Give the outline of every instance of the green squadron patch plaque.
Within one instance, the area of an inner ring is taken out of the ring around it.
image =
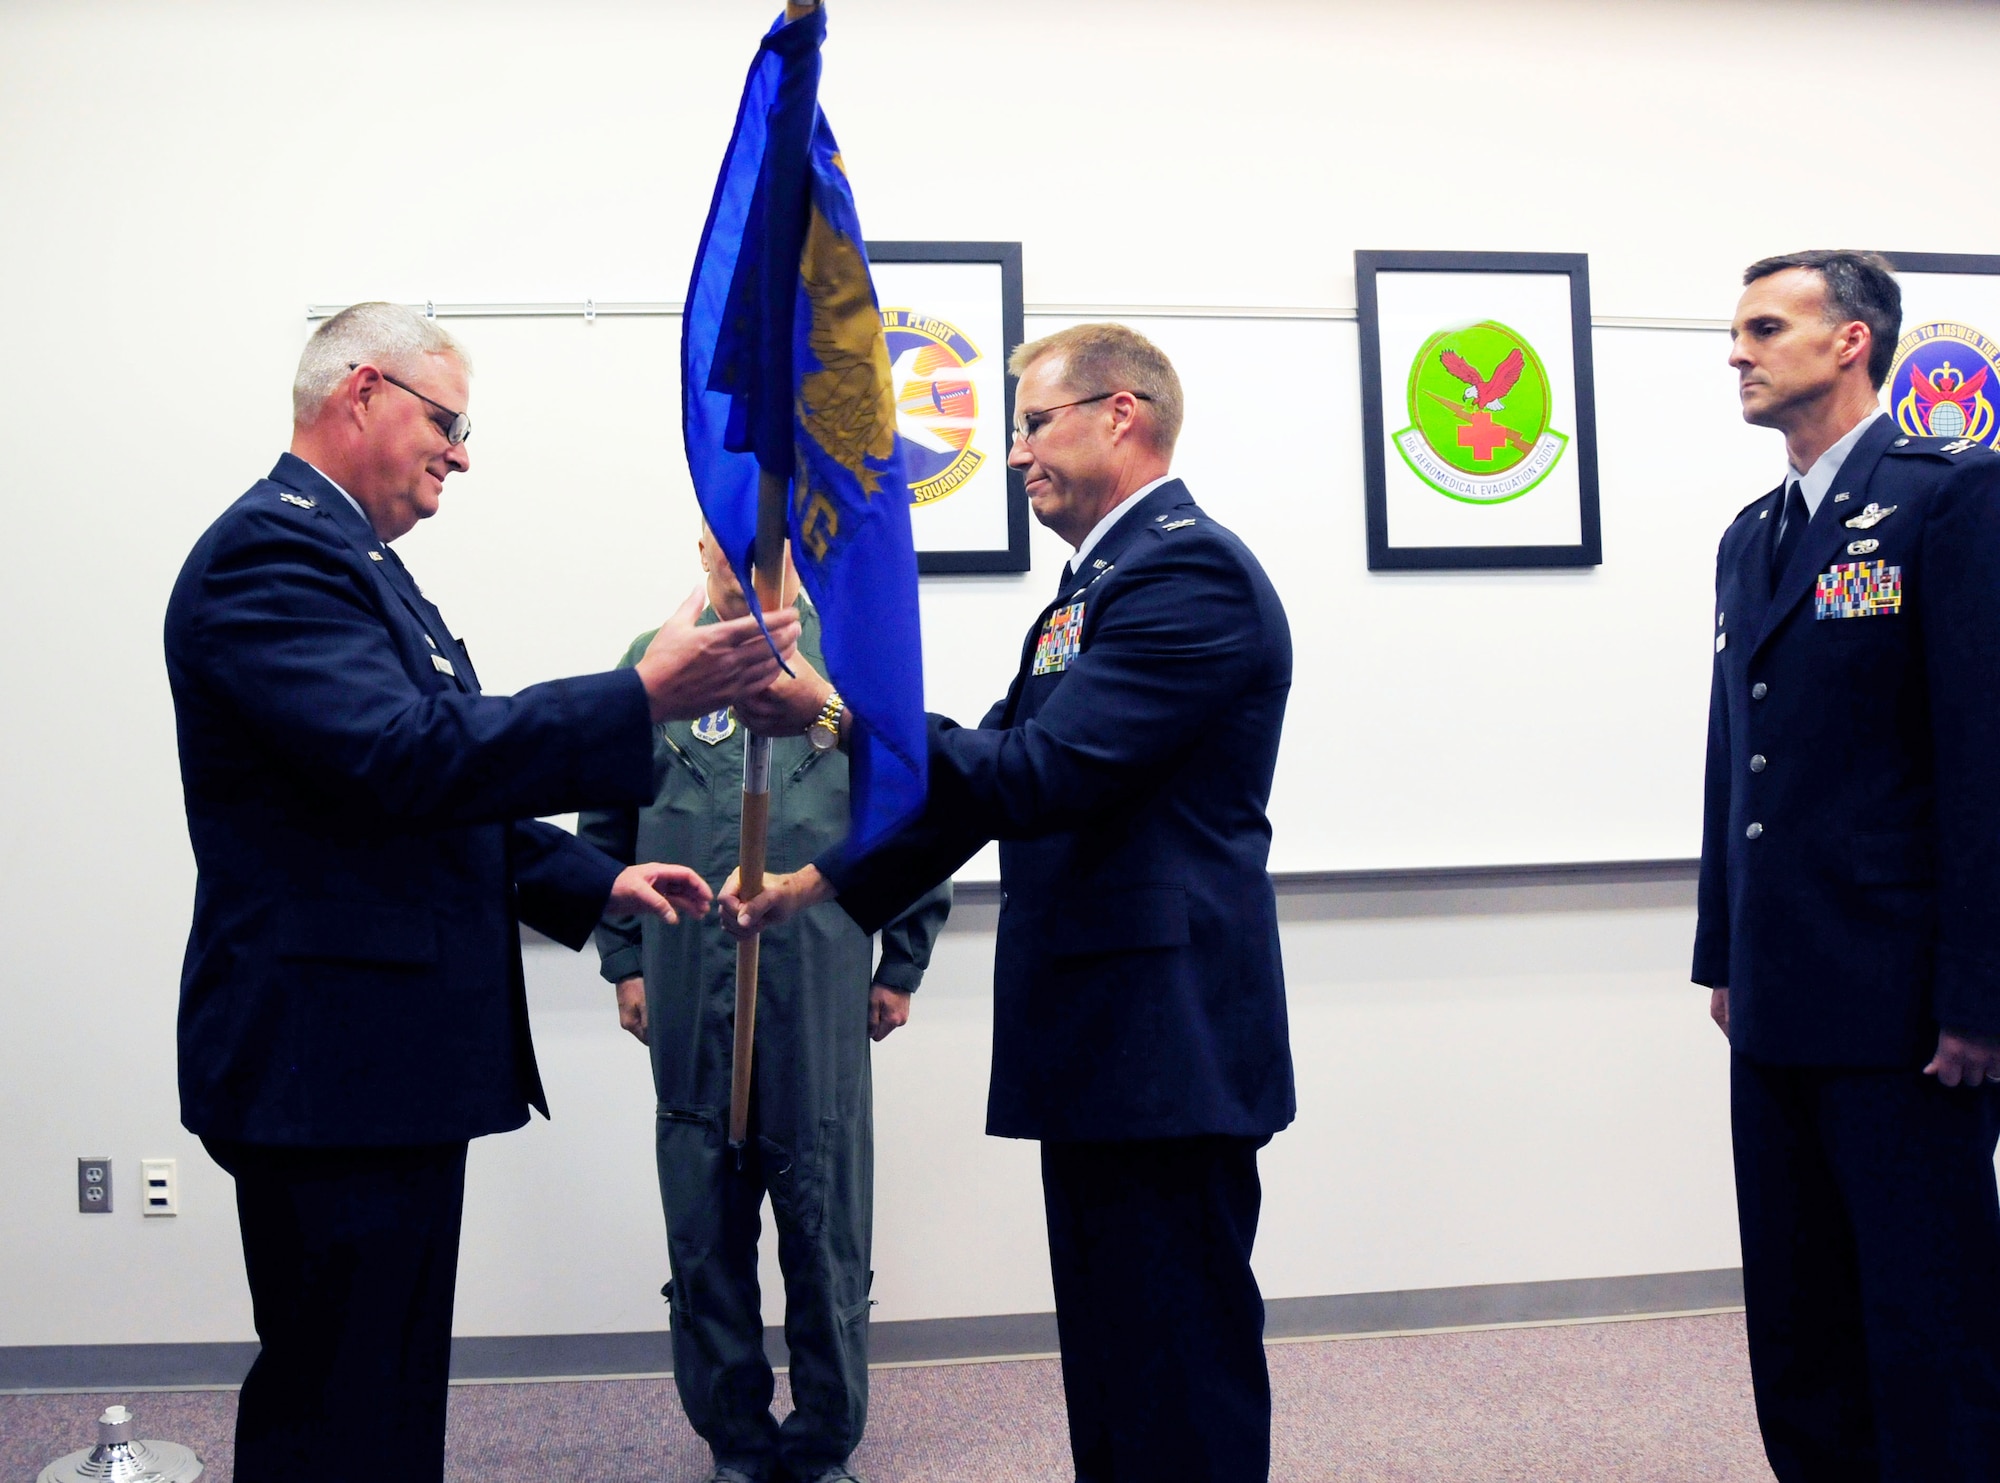
[[[1408,384],[1409,427],[1395,435],[1394,443],[1408,466],[1423,482],[1449,498],[1472,504],[1497,504],[1520,497],[1541,482],[1561,458],[1569,437],[1550,428],[1551,390],[1546,371],[1532,346],[1518,332],[1494,320],[1440,330],[1426,340],[1411,366]]]

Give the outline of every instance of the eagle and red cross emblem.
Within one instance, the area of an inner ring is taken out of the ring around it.
[[[1548,374],[1532,345],[1519,332],[1494,319],[1437,330],[1423,344],[1412,363],[1406,392],[1411,425],[1392,440],[1413,473],[1438,493],[1469,504],[1499,504],[1519,498],[1540,483],[1560,459],[1569,438],[1549,426],[1554,396]]]

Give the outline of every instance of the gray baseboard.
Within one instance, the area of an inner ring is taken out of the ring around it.
[[[1676,1273],[1269,1300],[1265,1333],[1272,1340],[1614,1318],[1739,1306],[1743,1300],[1739,1268]],[[0,1392],[170,1389],[237,1386],[259,1350],[255,1343],[0,1347]],[[468,1337],[453,1340],[452,1377],[467,1382],[671,1373],[673,1357],[667,1331],[629,1333]],[[870,1327],[871,1361],[876,1364],[909,1364],[1049,1354],[1058,1347],[1053,1313],[878,1322]],[[775,1365],[787,1362],[781,1329],[766,1332],[766,1349]]]

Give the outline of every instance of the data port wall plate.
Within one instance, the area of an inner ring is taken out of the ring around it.
[[[144,1215],[148,1217],[170,1217],[178,1214],[176,1160],[169,1158],[141,1159],[141,1190]]]
[[[111,1213],[113,1209],[111,1162],[109,1157],[80,1157],[77,1165],[79,1209],[81,1213]]]

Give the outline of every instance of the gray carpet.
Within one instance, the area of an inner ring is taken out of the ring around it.
[[[1735,1483],[1770,1478],[1756,1434],[1740,1313],[1713,1316],[1273,1345],[1269,1351],[1274,1392],[1274,1480],[1448,1483],[1567,1479],[1604,1483]],[[455,1483],[595,1483],[700,1480],[708,1467],[706,1450],[688,1429],[669,1381],[609,1381],[458,1385],[452,1390],[448,1477]],[[875,1374],[869,1434],[854,1462],[872,1483],[973,1483],[1070,1479],[1059,1370],[1050,1360],[879,1369]],[[115,1395],[0,1396],[0,1483],[30,1483],[45,1463],[90,1441],[97,1412]],[[140,1433],[193,1445],[210,1466],[203,1483],[228,1483],[234,1393],[220,1390],[126,1396],[140,1416]]]

